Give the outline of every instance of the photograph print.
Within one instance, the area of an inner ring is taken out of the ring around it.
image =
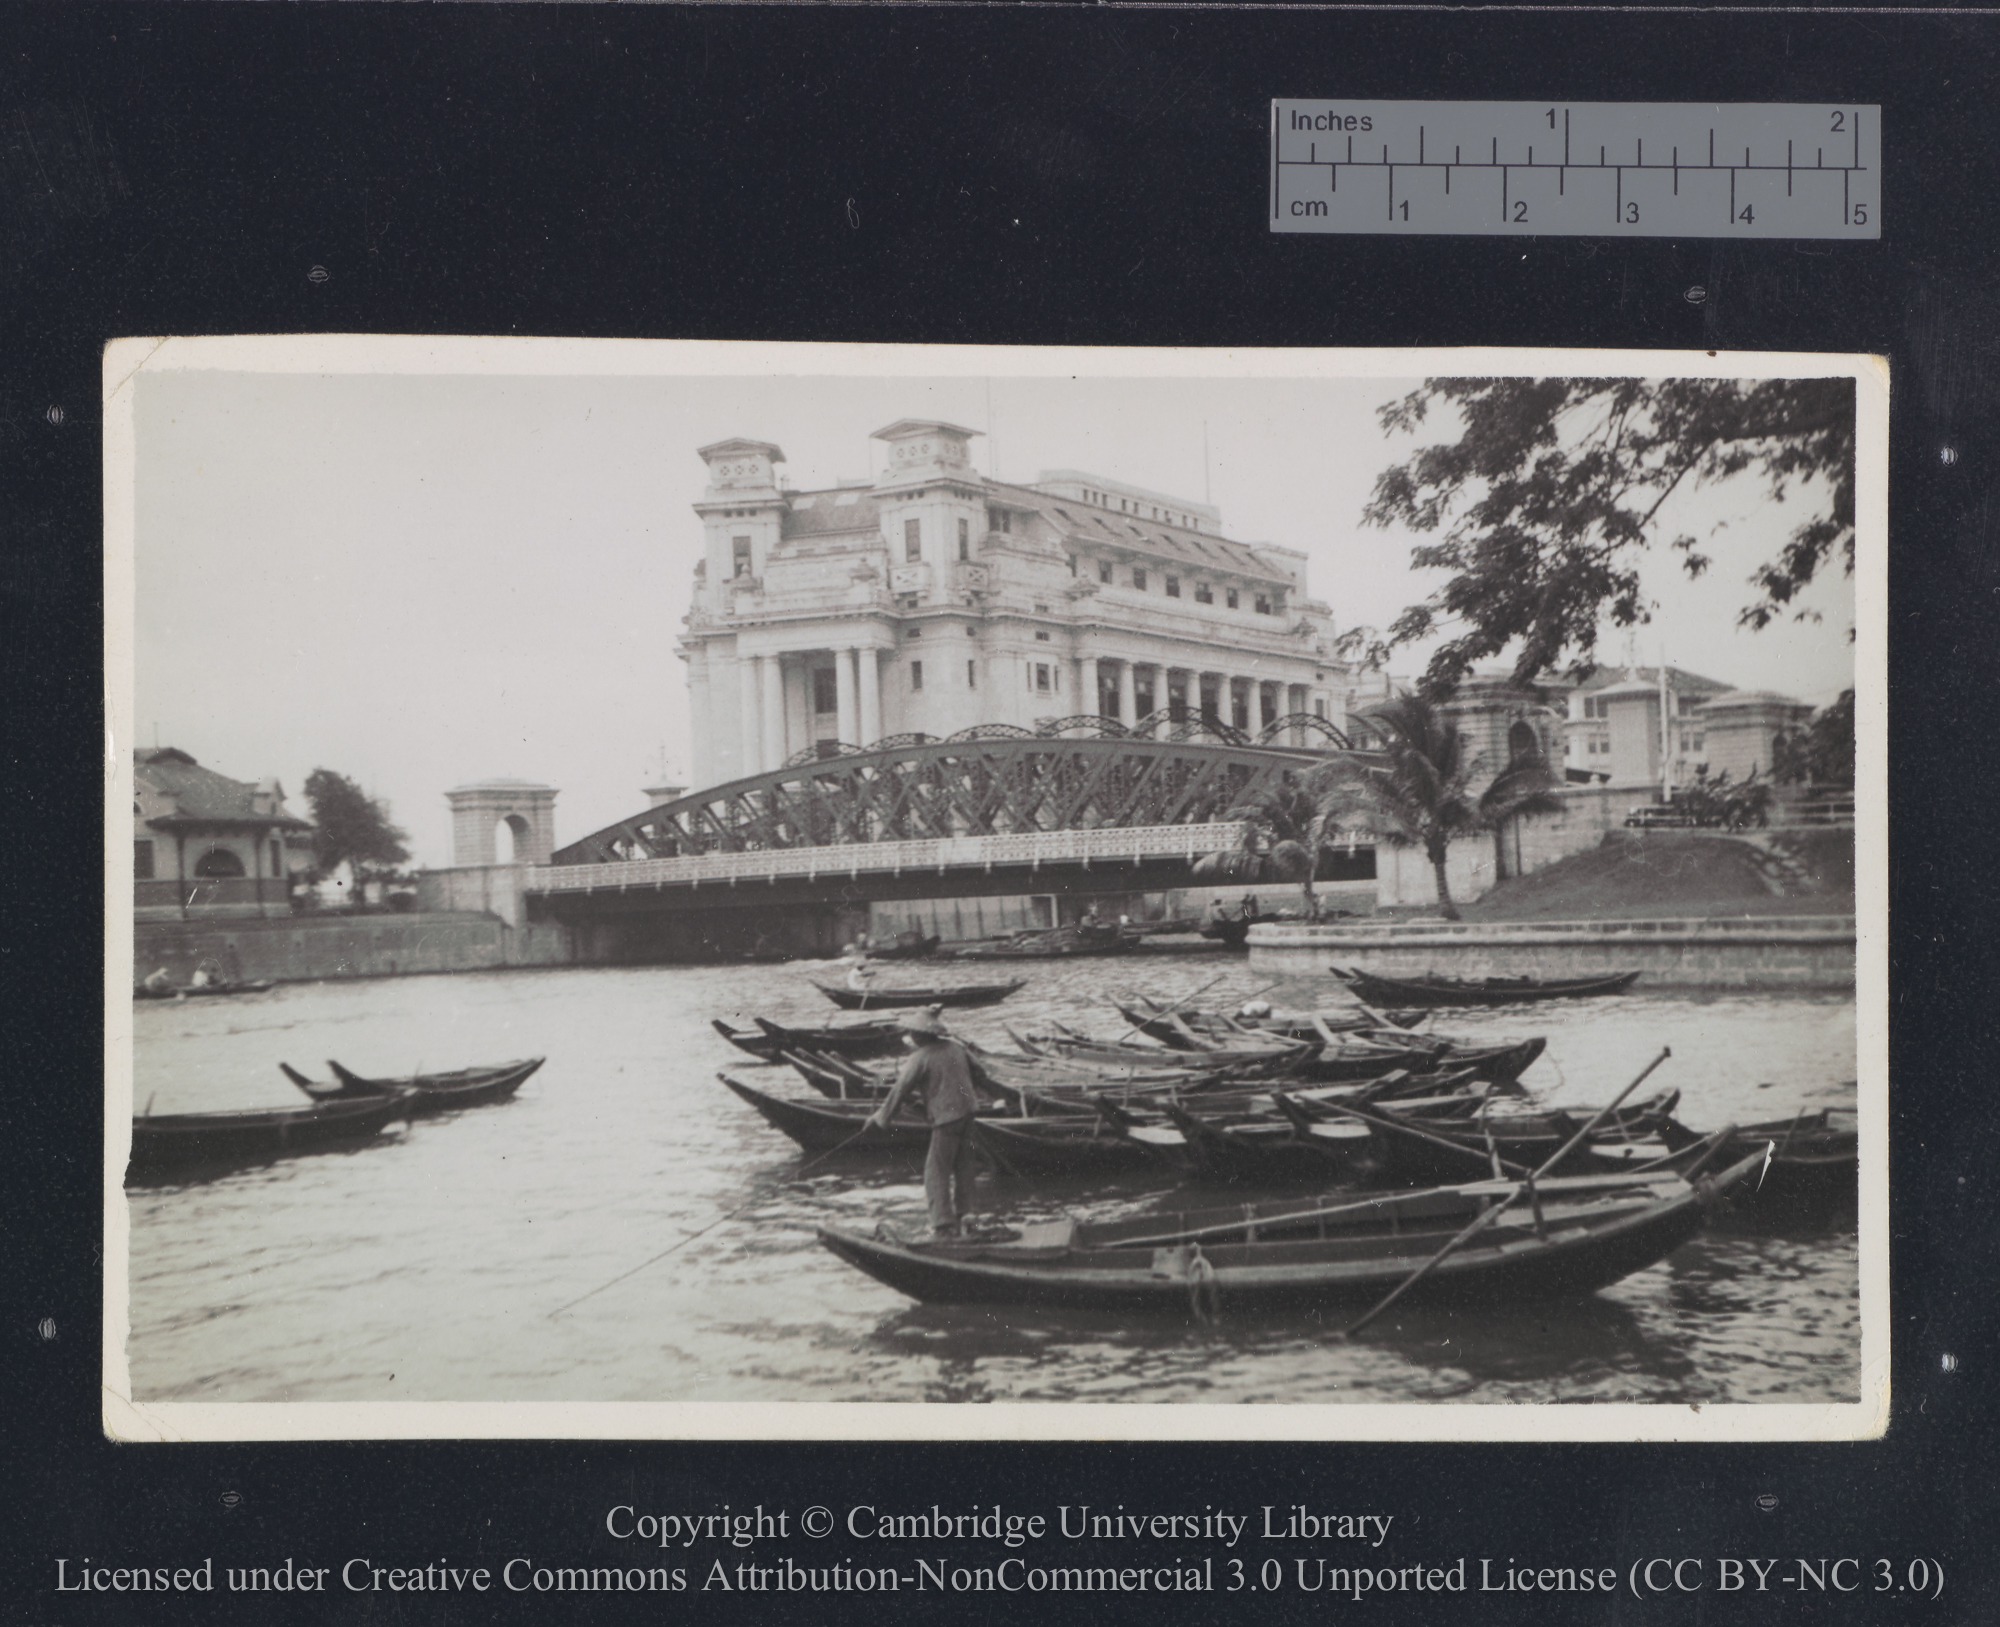
[[[1872,1437],[1888,1420],[1884,690],[1886,372],[1871,357],[1603,351],[1172,351],[312,337],[119,341],[106,354],[107,862],[106,1429],[127,1440],[367,1437],[1715,1439]]]

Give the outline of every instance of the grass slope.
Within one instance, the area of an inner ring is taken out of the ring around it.
[[[1504,882],[1462,912],[1469,921],[1509,921],[1648,918],[1710,918],[1789,914],[1840,914],[1852,912],[1852,839],[1847,832],[1812,832],[1784,838],[1782,844],[1805,891],[1773,893],[1749,843],[1716,834],[1676,831],[1611,831],[1599,847],[1567,857],[1529,875]]]

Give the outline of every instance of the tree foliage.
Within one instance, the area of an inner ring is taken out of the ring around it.
[[[1449,919],[1459,919],[1445,867],[1452,841],[1498,828],[1512,817],[1559,808],[1553,790],[1556,780],[1539,755],[1520,756],[1498,773],[1478,797],[1470,789],[1486,767],[1482,759],[1469,757],[1455,720],[1422,696],[1406,694],[1372,709],[1365,717],[1382,731],[1387,744],[1381,753],[1340,757],[1326,768],[1318,811],[1329,826],[1361,824],[1392,845],[1421,847],[1432,864],[1440,911]]]
[[[389,869],[408,861],[407,834],[389,821],[384,807],[341,774],[319,767],[308,776],[304,788],[314,816],[314,863],[323,872],[330,872],[343,862],[349,863],[357,882],[368,868]]]
[[[1207,855],[1193,866],[1193,873],[1206,879],[1252,882],[1269,880],[1300,884],[1305,915],[1316,920],[1319,911],[1314,882],[1329,826],[1315,785],[1287,772],[1280,781],[1226,812],[1225,818],[1242,822],[1241,846],[1233,852]]]
[[[1518,646],[1513,677],[1526,684],[1564,662],[1576,677],[1590,668],[1601,623],[1627,628],[1648,619],[1638,566],[1655,536],[1655,519],[1672,493],[1751,471],[1780,502],[1794,485],[1815,481],[1816,509],[1748,580],[1758,596],[1740,611],[1739,624],[1759,629],[1780,616],[1835,556],[1852,572],[1854,542],[1855,393],[1852,379],[1713,380],[1437,378],[1378,413],[1386,434],[1414,432],[1435,408],[1455,408],[1464,426],[1457,441],[1424,448],[1380,474],[1363,519],[1371,525],[1401,524],[1439,539],[1413,549],[1412,566],[1454,573],[1431,597],[1404,610],[1371,654],[1446,632],[1421,685],[1431,698],[1446,697],[1474,664]],[[1692,536],[1671,541],[1690,576],[1712,563]]]
[[[1855,778],[1854,691],[1849,689],[1830,705],[1820,710],[1804,728],[1779,737],[1774,750],[1774,774],[1780,782],[1852,787]]]

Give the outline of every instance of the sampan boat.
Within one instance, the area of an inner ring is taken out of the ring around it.
[[[132,1120],[132,1152],[126,1175],[128,1185],[172,1179],[191,1172],[265,1162],[285,1157],[330,1150],[371,1140],[390,1122],[413,1116],[407,1093],[397,1092],[286,1109],[250,1109],[215,1112],[138,1116]]]
[[[359,1076],[332,1059],[328,1064],[337,1081],[333,1086],[307,1078],[285,1063],[278,1064],[288,1080],[315,1101],[362,1100],[407,1091],[411,1116],[421,1116],[494,1103],[508,1098],[543,1064],[543,1057],[439,1073],[416,1074],[404,1079],[378,1079]]]
[[[1739,1206],[1760,1216],[1803,1218],[1852,1210],[1858,1200],[1858,1117],[1852,1108],[1819,1108],[1781,1119],[1739,1126],[1722,1156],[1756,1155],[1761,1161],[1768,1147],[1771,1161],[1745,1186]],[[1660,1128],[1661,1138],[1678,1152],[1699,1141],[1698,1134],[1670,1117]]]
[[[966,1007],[999,1003],[1026,985],[1026,978],[1002,983],[949,985],[930,987],[900,987],[856,989],[809,979],[817,989],[836,1005],[848,1010],[874,1010],[929,1006]]]
[[[857,1060],[883,1057],[902,1051],[902,1031],[894,1019],[876,1019],[847,1024],[812,1027],[790,1027],[757,1017],[755,1030],[739,1030],[718,1019],[711,1021],[716,1032],[735,1047],[764,1061],[777,1060],[782,1050],[827,1054]]]
[[[1197,1214],[1139,1216],[1093,1224],[1069,1218],[1026,1226],[1008,1241],[907,1240],[821,1227],[817,1237],[833,1254],[901,1293],[929,1303],[1009,1305],[1174,1316],[1369,1304],[1397,1288],[1489,1208],[1521,1193],[1513,1183],[1486,1183],[1300,1204],[1249,1204]],[[1522,1199],[1441,1261],[1409,1290],[1409,1299],[1451,1304],[1585,1296],[1658,1262],[1696,1234],[1717,1198],[1756,1169],[1759,1157],[1748,1157],[1711,1178],[1690,1183],[1670,1174],[1540,1181],[1537,1204]]]
[[[1599,977],[1568,979],[1496,976],[1476,979],[1458,979],[1428,974],[1422,978],[1404,979],[1335,966],[1329,969],[1365,1003],[1411,1006],[1493,1006],[1550,999],[1601,996],[1624,992],[1642,975],[1636,970]]]
[[[171,986],[163,989],[140,984],[134,986],[134,998],[138,1000],[160,1001],[265,993],[275,986],[273,980],[262,981],[219,982],[202,985]]]

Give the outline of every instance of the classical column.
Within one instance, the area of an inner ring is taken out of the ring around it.
[[[872,746],[883,736],[880,689],[879,652],[871,648],[863,648],[858,652],[860,717],[858,745]],[[942,673],[936,681],[943,682]]]
[[[1101,715],[1102,707],[1098,657],[1086,656],[1079,659],[1078,665],[1081,694],[1078,711],[1092,716]]]
[[[760,673],[757,658],[752,655],[739,653],[737,660],[740,684],[740,737],[737,748],[734,778],[746,777],[759,771],[762,759],[760,743],[762,709],[759,688]]]
[[[709,712],[710,698],[710,668],[705,646],[696,646],[690,653],[688,661],[688,690],[692,748],[690,768],[694,786],[704,788],[715,783],[711,741],[715,732]]]
[[[1136,705],[1135,664],[1128,660],[1119,664],[1118,709],[1119,721],[1128,726],[1137,721]]]
[[[859,744],[856,693],[856,649],[849,648],[835,650],[837,737],[842,743],[852,745]]]
[[[784,709],[783,675],[780,657],[774,654],[759,656],[762,702],[762,766],[769,771],[781,767],[787,754]]]

